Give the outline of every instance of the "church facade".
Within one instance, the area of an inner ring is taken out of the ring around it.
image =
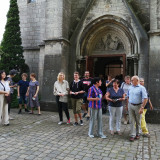
[[[156,110],[149,114],[156,116],[156,122],[160,121],[158,114],[160,109],[160,101],[159,97],[160,93],[160,4],[159,0],[131,0],[133,1],[125,0],[18,0],[20,15],[20,20],[22,43],[24,50],[24,54],[26,62],[30,68],[30,72],[34,72],[37,74],[41,90],[41,104],[44,109],[54,109],[55,99],[53,95],[53,85],[57,78],[57,74],[61,71],[63,71],[69,81],[73,79],[73,72],[78,70],[82,76],[85,70],[89,70],[92,76],[97,76],[101,75],[105,76],[110,75],[114,76],[119,75],[131,75],[129,76],[137,75],[144,78],[153,104]]]

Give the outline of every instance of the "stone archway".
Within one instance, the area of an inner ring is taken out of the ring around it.
[[[137,49],[137,41],[131,26],[125,21],[124,20],[120,18],[115,16],[108,15],[99,18],[95,20],[88,25],[86,27],[83,31],[80,40],[80,50],[79,55],[76,56],[79,57],[79,62],[80,64],[80,59],[83,60],[83,66],[84,64],[84,59],[86,59],[86,57],[89,57],[97,55],[112,55],[125,54],[126,56],[126,61],[127,65],[126,69],[126,73],[131,75],[136,74],[137,74],[138,70],[138,65],[137,60],[138,62]]]

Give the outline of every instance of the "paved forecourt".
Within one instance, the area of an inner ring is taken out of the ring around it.
[[[102,139],[97,137],[93,138],[89,138],[87,134],[88,132],[88,124],[89,122],[84,119],[84,126],[76,126],[64,124],[60,126],[57,124],[59,120],[58,113],[50,112],[42,112],[42,116],[34,115],[30,115],[24,113],[20,115],[17,114],[18,110],[12,108],[11,112],[11,116],[15,118],[15,120],[10,121],[10,126],[6,127],[2,126],[0,128],[0,160],[62,160],[93,160],[91,159],[100,160],[108,160],[112,159],[125,160],[132,160],[147,159],[156,160],[160,159],[160,125],[150,124],[148,125],[151,134],[150,138],[141,137],[141,139],[134,142],[129,142],[129,125],[122,125],[122,136],[116,135],[112,136],[109,134],[108,125],[109,118],[108,115],[103,115],[104,132],[107,136],[107,139]],[[73,117],[72,112],[70,109],[71,117],[71,122],[73,122]]]

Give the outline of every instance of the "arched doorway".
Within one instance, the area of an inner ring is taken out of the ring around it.
[[[103,75],[103,77],[106,77],[108,75],[113,75],[111,76],[115,77],[119,75],[126,75],[126,54],[121,54],[109,55],[105,54],[107,55],[96,55],[88,56],[86,59],[86,70],[90,71],[91,76],[96,76]]]
[[[91,23],[83,30],[82,35],[80,41],[80,54],[77,62],[78,66],[80,72],[84,72],[84,70],[88,70],[90,71],[92,76],[98,76],[101,74],[106,77],[109,73],[110,74],[115,77],[116,75],[120,75],[121,73],[124,77],[127,74],[132,75],[137,74],[138,70],[138,65],[137,46],[137,42],[131,27],[127,22],[120,18],[115,16],[111,16],[107,15],[109,16],[104,16],[97,19],[93,22]]]

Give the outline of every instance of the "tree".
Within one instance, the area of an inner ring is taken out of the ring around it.
[[[3,39],[1,45],[1,50],[3,51],[3,55],[2,53],[1,58],[0,69],[4,69],[8,74],[9,70],[14,69],[18,70],[19,72],[23,72],[26,70],[26,66],[23,54],[23,50],[21,36],[20,28],[19,13],[17,2],[17,0],[10,0],[10,6],[9,10],[7,14],[7,22],[5,27],[5,31],[3,37]]]

